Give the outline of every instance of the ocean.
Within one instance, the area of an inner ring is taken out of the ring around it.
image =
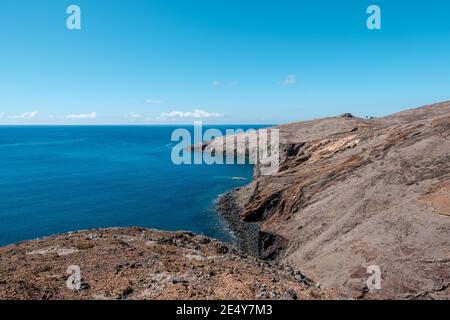
[[[214,202],[220,194],[250,182],[252,175],[252,165],[174,165],[171,160],[172,148],[176,143],[170,141],[172,131],[178,127],[170,126],[1,126],[0,131],[0,245],[71,231],[97,228],[112,227],[138,226],[172,231],[181,230],[191,231],[227,241],[233,241],[232,234],[221,217],[214,210]],[[244,130],[251,126],[238,126]],[[193,127],[184,126],[192,132]]]

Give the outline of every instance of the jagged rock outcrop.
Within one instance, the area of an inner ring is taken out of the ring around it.
[[[350,296],[361,298],[450,298],[450,102],[422,107],[382,118],[367,120],[348,115],[279,126],[281,137],[281,162],[277,173],[267,176],[256,175],[254,181],[246,187],[236,190],[232,195],[239,210],[242,221],[256,223],[260,225],[262,257],[293,265],[301,269],[308,276],[326,286],[338,288]],[[370,264],[380,266],[382,273],[382,289],[374,293],[367,293],[367,268]]]
[[[319,289],[300,273],[290,267],[271,264],[240,253],[231,246],[209,238],[187,232],[164,232],[139,228],[117,228],[75,232],[9,246],[0,248],[0,299],[190,299],[334,299],[342,297],[333,290]],[[75,286],[68,287],[66,283],[78,266],[81,273],[78,290]]]

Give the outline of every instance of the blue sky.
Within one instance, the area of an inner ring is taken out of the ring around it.
[[[379,116],[412,107],[450,99],[450,2],[444,0],[412,1],[372,1],[350,0],[343,1],[225,0],[110,0],[106,1],[80,0],[0,0],[0,124],[191,123],[196,118],[212,123],[281,123],[351,112],[360,116]],[[67,30],[66,25],[66,7],[74,3],[81,8],[82,30]],[[370,30],[366,27],[367,7],[371,4],[379,5],[382,11],[382,30]]]

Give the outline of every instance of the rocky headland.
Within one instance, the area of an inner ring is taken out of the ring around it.
[[[450,101],[426,106],[375,119],[361,119],[346,113],[340,116],[279,126],[281,145],[281,161],[278,171],[270,175],[260,175],[257,166],[253,182],[226,195],[226,205],[218,206],[227,216],[239,215],[241,222],[259,226],[258,246],[260,258],[294,266],[300,269],[310,278],[326,287],[337,288],[348,297],[376,299],[450,299]],[[369,293],[366,285],[368,266],[380,266],[382,290]],[[218,139],[206,145],[211,149],[224,142]],[[244,230],[244,243],[249,235]]]
[[[280,167],[270,175],[260,175],[261,167],[255,166],[254,182],[222,196],[216,204],[240,240],[238,248],[206,237],[184,232],[169,233],[139,228],[112,229],[76,232],[0,248],[0,299],[335,299],[346,298],[369,299],[450,299],[450,101],[406,111],[381,118],[363,119],[349,114],[317,120],[294,123],[276,127],[280,132]],[[71,265],[80,266],[83,284],[79,291],[66,288],[67,268]],[[381,289],[369,292],[366,282],[368,266],[378,266],[381,271]],[[222,147],[225,141],[219,138],[201,146],[201,149]],[[246,150],[246,156],[254,151]]]

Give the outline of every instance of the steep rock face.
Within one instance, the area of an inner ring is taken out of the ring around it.
[[[0,248],[0,299],[177,299],[335,299],[341,297],[334,290],[318,289],[300,273],[291,268],[271,264],[239,253],[231,246],[206,237],[186,232],[164,232],[139,228],[117,228],[70,233]],[[72,274],[75,265],[81,272],[80,290],[75,291],[68,288],[66,282]]]
[[[450,299],[450,102],[410,110],[381,119],[365,120],[348,115],[280,126],[280,166],[273,175],[263,176],[255,167],[255,181],[229,195],[221,205],[229,212],[236,213],[248,228],[241,228],[243,234],[249,235],[245,247],[249,251],[254,252],[253,234],[258,232],[252,226],[259,225],[259,251],[264,261],[239,253],[230,246],[205,237],[183,232],[169,233],[139,228],[113,229],[76,232],[0,248],[0,299],[309,299],[331,299],[343,297],[330,289],[316,289],[312,283],[319,282],[326,287],[337,288],[347,296],[362,298],[423,298]],[[367,266],[378,265],[382,273],[381,289],[373,293],[366,292]],[[71,291],[66,286],[67,268],[72,265],[79,265],[83,279],[81,291]],[[301,273],[281,265],[291,265]],[[217,140],[208,146],[223,142]],[[276,260],[276,265],[266,260]]]
[[[278,172],[270,176],[257,176],[251,184],[234,192],[243,221],[259,223],[263,235],[262,256],[291,264],[301,269],[310,277],[326,286],[339,288],[353,297],[390,298],[450,298],[450,102],[423,107],[377,119],[367,120],[356,118],[349,115],[280,126],[282,159]],[[371,265],[380,266],[382,273],[382,289],[373,294],[367,294],[366,281],[368,276],[366,268]]]

